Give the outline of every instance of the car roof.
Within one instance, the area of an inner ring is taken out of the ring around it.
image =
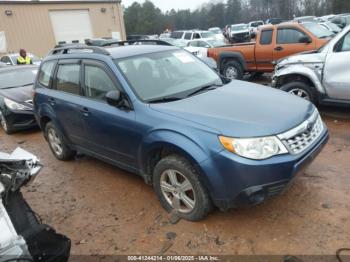
[[[0,69],[0,73],[4,72],[15,71],[17,70],[20,71],[24,69],[38,69],[38,66],[36,65],[19,65],[17,66],[13,66],[1,67]]]

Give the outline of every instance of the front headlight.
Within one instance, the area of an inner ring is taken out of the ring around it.
[[[251,138],[234,138],[219,136],[219,139],[224,148],[231,152],[243,157],[256,160],[260,160],[267,159],[273,156],[288,153],[288,151],[281,141],[277,137],[273,136],[269,137]]]
[[[31,110],[31,108],[22,104],[20,104],[14,101],[7,98],[4,98],[4,102],[7,107],[12,110],[16,110],[21,111],[25,110],[26,111]]]

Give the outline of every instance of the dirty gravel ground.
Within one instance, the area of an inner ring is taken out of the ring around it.
[[[195,223],[181,221],[174,225],[169,222],[169,216],[161,207],[151,187],[145,185],[142,179],[134,175],[89,157],[83,157],[71,162],[58,162],[51,153],[40,131],[35,130],[8,136],[0,130],[0,150],[8,152],[19,146],[34,153],[40,157],[45,167],[33,185],[23,190],[26,198],[34,210],[40,215],[44,222],[51,225],[72,239],[72,254],[86,255],[95,254],[158,254],[167,250],[164,254],[270,254],[282,255],[321,254],[334,254],[339,247],[350,247],[350,109],[321,108],[321,112],[330,130],[330,141],[321,154],[305,172],[296,178],[290,189],[281,196],[256,207],[234,210],[224,213],[216,210],[204,221]]]

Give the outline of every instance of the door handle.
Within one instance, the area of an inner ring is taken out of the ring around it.
[[[274,49],[276,51],[282,51],[285,49],[283,47],[279,46]]]
[[[49,98],[48,101],[53,107],[56,103],[55,99],[53,98]]]
[[[90,114],[90,110],[89,112],[88,108],[85,107],[80,110],[84,116],[89,116]]]

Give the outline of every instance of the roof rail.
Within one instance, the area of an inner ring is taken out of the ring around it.
[[[125,41],[113,40],[103,40],[105,41],[88,39],[85,41],[87,46],[92,47],[99,47],[118,46],[137,45],[157,45],[171,46],[173,45],[168,42],[163,40],[157,39],[147,39],[129,40]]]
[[[94,46],[90,46],[83,44],[62,44],[64,45],[59,45],[55,46],[55,48],[49,52],[49,55],[64,54],[68,54],[70,50],[91,50],[93,53],[105,55],[110,55],[110,53],[105,49],[101,47]]]

